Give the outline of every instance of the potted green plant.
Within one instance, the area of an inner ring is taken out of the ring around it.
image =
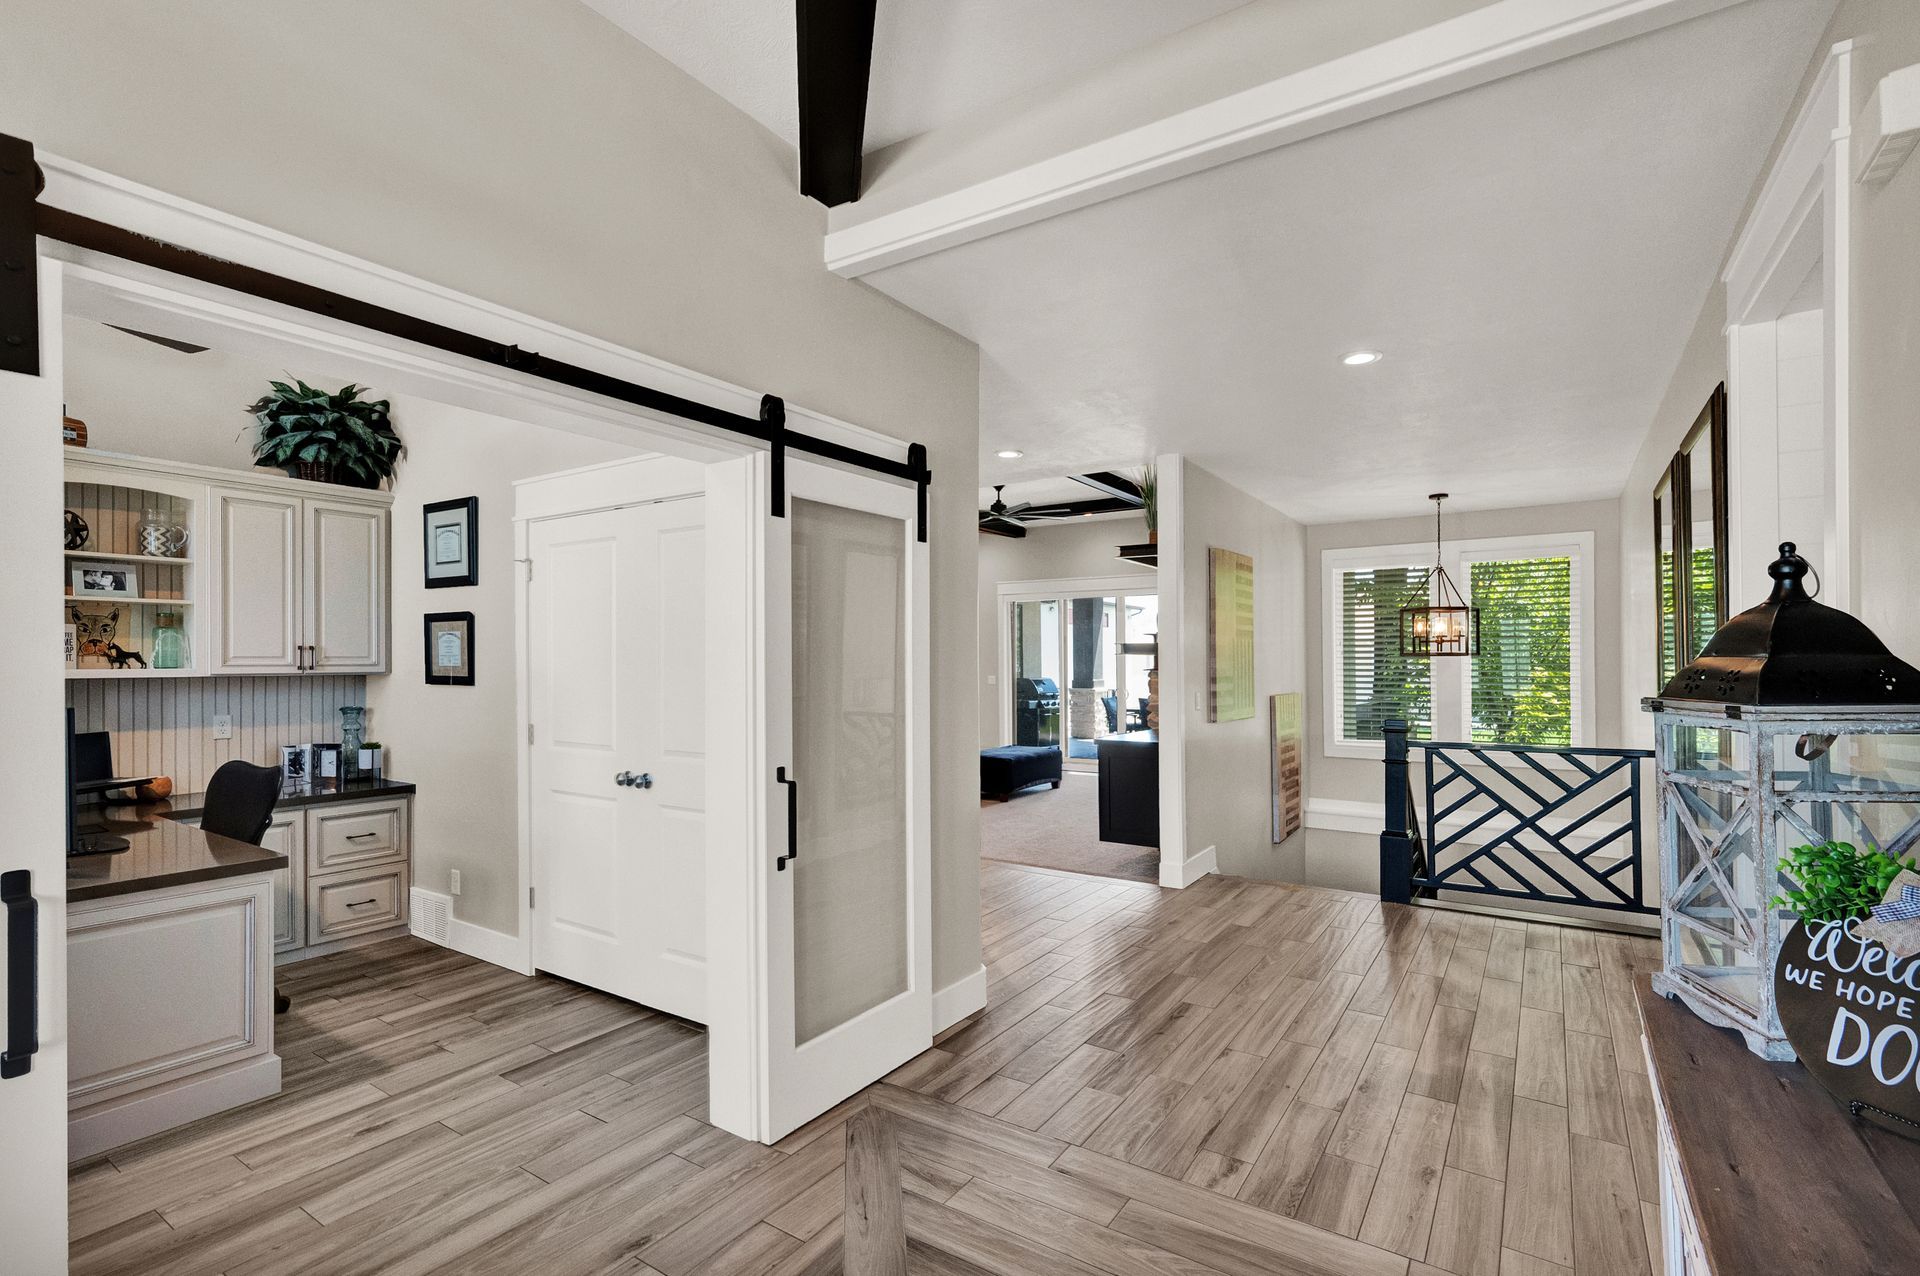
[[[247,408],[257,422],[253,451],[259,467],[280,468],[290,477],[376,490],[383,480],[391,479],[405,448],[389,420],[390,402],[363,400],[364,387],[350,384],[331,394],[296,380],[292,386],[270,381],[271,391]]]
[[[1141,469],[1136,481],[1142,497],[1142,509],[1148,533],[1148,543],[1157,544],[1157,468],[1150,464]]]

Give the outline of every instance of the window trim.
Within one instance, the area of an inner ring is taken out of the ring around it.
[[[1476,560],[1564,556],[1574,559],[1574,605],[1580,619],[1572,638],[1574,706],[1571,740],[1575,747],[1591,746],[1594,737],[1596,640],[1594,533],[1589,530],[1464,539],[1444,543],[1442,564],[1470,596],[1470,575],[1464,565]],[[1432,542],[1409,543],[1323,549],[1321,554],[1323,755],[1330,758],[1378,759],[1384,756],[1384,741],[1344,738],[1343,672],[1346,654],[1341,612],[1341,572],[1401,563],[1431,564]],[[1460,665],[1454,676],[1435,676],[1432,685],[1434,730],[1442,740],[1464,740],[1470,738],[1471,661],[1441,658]]]

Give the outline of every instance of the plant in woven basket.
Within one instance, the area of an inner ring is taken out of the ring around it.
[[[1868,916],[1870,908],[1881,903],[1893,881],[1902,870],[1916,867],[1911,861],[1899,861],[1877,849],[1861,851],[1849,843],[1830,841],[1815,845],[1804,845],[1791,850],[1781,857],[1780,869],[1799,886],[1773,898],[1771,906],[1791,911],[1805,921],[1829,921]]]
[[[389,420],[390,403],[386,400],[369,401],[360,397],[366,387],[349,384],[333,394],[298,381],[291,385],[270,381],[271,391],[247,408],[257,423],[253,451],[258,467],[280,468],[290,476],[373,490],[392,477],[405,448]]]

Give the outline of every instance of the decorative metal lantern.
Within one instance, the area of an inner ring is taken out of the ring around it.
[[[1920,842],[1920,671],[1897,658],[1857,618],[1815,602],[1802,585],[1810,567],[1789,541],[1769,569],[1775,587],[1766,602],[1727,621],[1694,662],[1679,670],[1660,695],[1642,702],[1655,717],[1662,874],[1663,969],[1653,980],[1656,992],[1681,999],[1703,1019],[1741,1031],[1751,1051],[1776,1061],[1794,1059],[1774,1006],[1774,966],[1779,946],[1793,919],[1771,901],[1792,883],[1779,869],[1782,854],[1804,844],[1837,841],[1902,857]]]
[[[1399,608],[1400,632],[1399,650],[1402,657],[1477,656],[1480,649],[1481,628],[1479,608],[1471,606],[1441,564],[1441,505],[1448,493],[1434,493],[1427,498],[1436,503],[1436,562]]]

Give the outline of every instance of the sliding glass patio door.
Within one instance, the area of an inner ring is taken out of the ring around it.
[[[1060,589],[1012,596],[1007,603],[1004,667],[1009,670],[1006,733],[1013,744],[1059,746],[1068,768],[1094,769],[1099,737],[1147,730],[1154,658],[1149,652],[1158,630],[1158,598],[1153,592]]]

